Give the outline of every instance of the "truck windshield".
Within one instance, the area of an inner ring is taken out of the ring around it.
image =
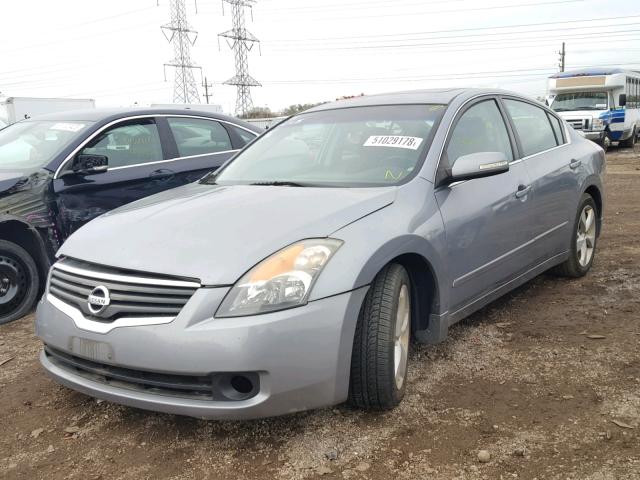
[[[575,92],[573,93],[563,93],[559,94],[555,97],[551,106],[553,110],[558,112],[567,111],[590,110],[608,110],[608,92]]]
[[[45,121],[30,120],[19,122],[0,130],[0,171],[7,171],[41,167],[47,164],[87,128],[91,122],[83,121]]]
[[[265,133],[244,150],[221,172],[204,178],[202,182],[224,185],[242,184],[304,186],[359,187],[396,185],[416,172],[428,148],[437,123],[445,109],[444,105],[398,105],[357,107],[306,113],[294,117]]]

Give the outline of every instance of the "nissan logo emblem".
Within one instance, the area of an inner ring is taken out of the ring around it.
[[[104,286],[96,286],[91,292],[88,297],[88,303],[87,303],[89,311],[94,314],[97,315],[101,313],[109,306],[110,302],[110,293],[108,289]]]

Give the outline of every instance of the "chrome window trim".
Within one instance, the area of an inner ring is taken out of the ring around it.
[[[161,117],[164,118],[170,117],[203,119],[228,124],[246,131],[258,138],[259,134],[245,127],[229,121],[204,116],[184,114],[145,114],[143,115],[135,115],[119,118],[108,123],[89,136],[64,159],[54,173],[54,180],[60,178],[60,174],[75,155],[87,145],[91,141],[107,129],[119,123],[133,120],[155,118]],[[151,162],[147,162],[119,167],[113,167],[111,170],[149,165],[167,162],[200,156],[238,151],[239,149],[222,152],[213,152],[210,154],[204,154],[193,156],[179,157]]]
[[[170,280],[138,276],[120,275],[75,267],[64,264],[62,260],[53,265],[52,269],[57,269],[82,276],[98,280],[108,280],[117,282],[147,285],[194,288],[200,288],[201,284],[197,282],[193,282],[178,280]]]
[[[182,157],[177,157],[170,159],[157,161],[124,166],[108,168],[107,171],[111,171],[130,168],[135,167],[146,165],[152,165],[165,163],[170,162],[177,160],[181,160],[194,158],[208,156],[223,154],[228,153],[234,153],[240,151],[240,149],[235,149],[231,150],[228,150],[217,152],[202,154],[188,156]]]
[[[100,322],[87,319],[80,310],[47,293],[46,300],[54,307],[72,319],[77,328],[82,330],[100,334],[106,334],[117,328],[155,325],[168,324],[175,320],[176,316],[156,317],[139,317],[121,318],[117,319],[112,322]]]

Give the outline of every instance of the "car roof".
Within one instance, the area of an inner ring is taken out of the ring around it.
[[[447,105],[452,102],[455,98],[460,97],[466,98],[483,94],[499,94],[514,95],[519,97],[523,97],[522,95],[503,90],[493,89],[469,88],[450,88],[448,89],[426,89],[394,92],[354,97],[346,99],[341,99],[329,103],[323,104],[306,111],[308,112],[337,109],[365,106],[371,106],[413,104],[438,104]]]
[[[217,120],[222,120],[236,124],[255,132],[262,132],[262,129],[240,119],[222,114],[202,111],[191,109],[169,108],[97,108],[93,109],[71,110],[36,116],[32,119],[54,121],[85,121],[106,123],[111,121],[133,116],[166,115],[184,115],[205,117]]]

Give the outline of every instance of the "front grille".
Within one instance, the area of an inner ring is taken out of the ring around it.
[[[218,401],[237,401],[246,400],[255,396],[260,390],[260,378],[258,372],[226,373],[213,373],[206,375],[183,375],[160,373],[113,366],[72,355],[45,345],[44,350],[47,359],[56,366],[62,369],[86,379],[106,385],[151,394],[201,400]],[[234,387],[234,381],[239,378],[245,379],[250,388],[239,391]]]
[[[584,121],[583,119],[569,119],[568,118],[567,123],[576,130],[582,130],[585,128]]]
[[[66,258],[52,267],[48,293],[60,300],[79,309],[88,318],[101,321],[113,321],[119,318],[152,317],[175,317],[181,310],[199,286],[198,282],[163,276],[157,276],[126,270],[110,268]],[[108,292],[110,303],[99,312],[89,309],[89,297],[97,287],[105,287]]]
[[[59,351],[49,346],[45,346],[45,353],[49,361],[57,366],[87,379],[116,387],[124,388],[156,394],[208,400],[216,399],[214,393],[214,375],[199,376],[164,374],[117,367],[88,360]]]

